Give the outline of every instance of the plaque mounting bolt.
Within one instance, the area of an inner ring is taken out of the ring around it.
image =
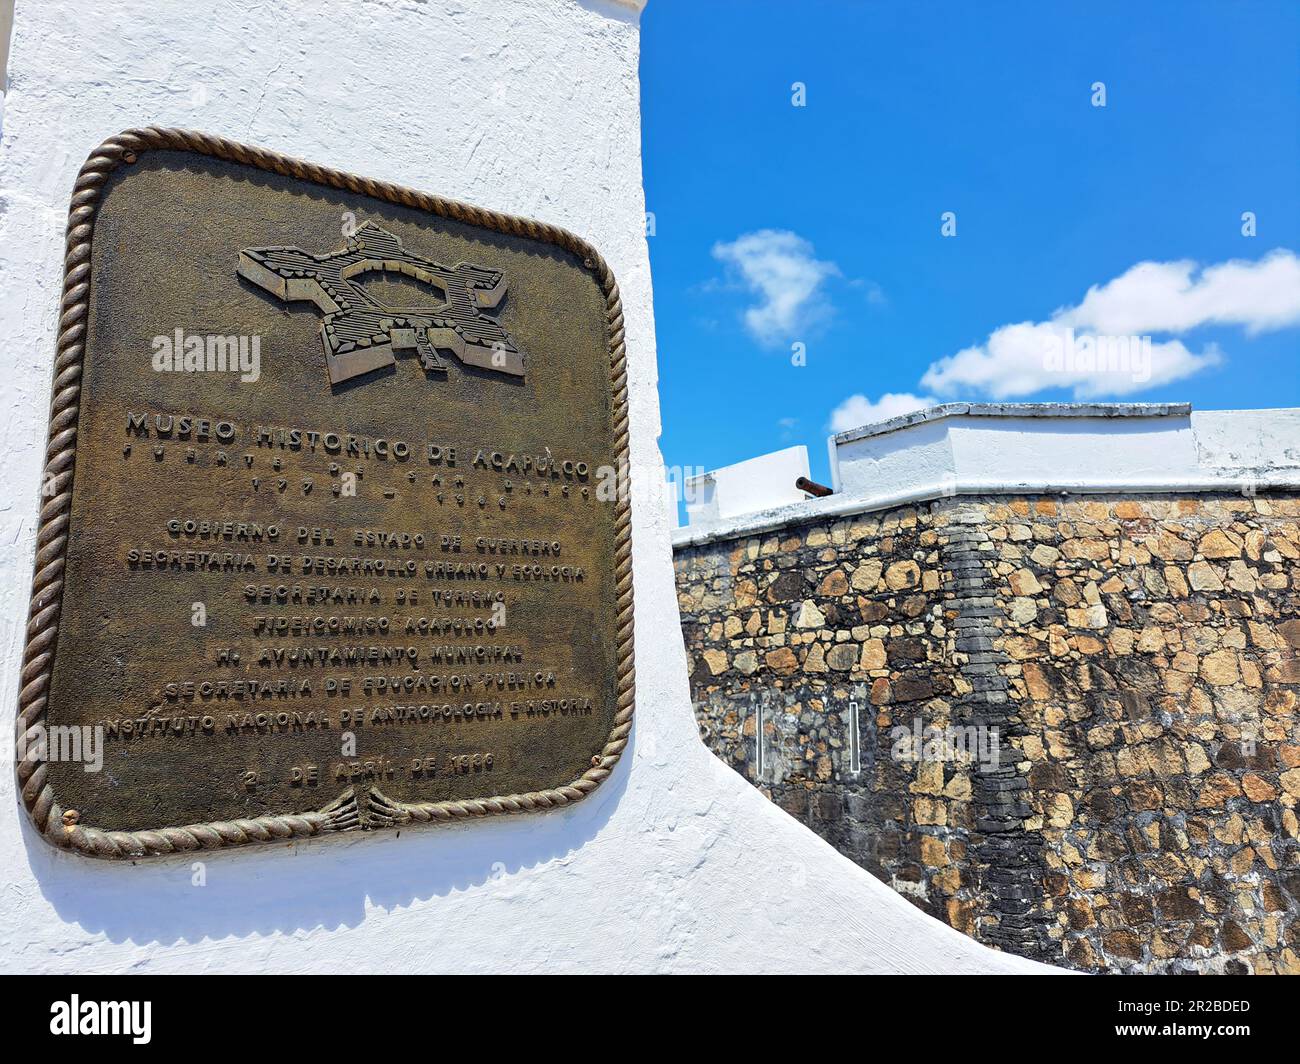
[[[62,820],[65,830],[70,830],[78,824],[80,817],[79,811],[73,809],[65,811],[62,815]]]
[[[600,765],[601,759],[598,755],[593,755],[591,759],[591,767],[597,767]]]
[[[134,163],[137,159],[136,153],[129,151],[123,154],[123,161],[129,164]]]

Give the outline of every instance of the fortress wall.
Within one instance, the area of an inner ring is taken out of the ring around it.
[[[1294,494],[963,497],[795,525],[676,549],[678,590],[698,724],[711,749],[774,801],[922,909],[986,943],[1086,971],[1300,971],[1300,713],[1300,499]],[[988,765],[989,743],[961,744],[997,732],[999,764]],[[855,704],[860,744],[855,773],[851,731]],[[919,731],[927,745],[917,752],[909,740]]]
[[[980,946],[918,911],[771,804],[707,753],[694,728],[672,579],[669,532],[663,507],[633,503],[637,709],[631,741],[612,775],[586,801],[532,816],[286,843],[258,848],[110,864],[54,849],[34,832],[6,772],[0,811],[0,854],[5,900],[0,909],[0,969],[24,972],[485,972],[710,971],[1013,972],[1035,966]],[[18,0],[0,162],[0,347],[5,379],[0,514],[0,701],[15,712],[28,614],[70,191],[85,155],[119,130],[154,124],[198,129],[345,170],[565,226],[596,244],[619,279],[628,347],[632,463],[642,471],[662,468],[653,317],[641,179],[638,64],[640,3],[611,0],[437,0],[320,0],[292,5],[233,0],[217,5],[108,0],[93,7],[68,0]]]

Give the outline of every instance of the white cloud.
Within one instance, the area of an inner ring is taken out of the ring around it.
[[[757,297],[757,302],[745,310],[743,318],[747,330],[763,345],[772,346],[798,338],[799,333],[829,315],[831,309],[823,287],[826,280],[840,273],[835,263],[817,260],[811,243],[791,231],[764,229],[742,235],[732,242],[715,244],[712,250],[714,257],[735,270],[741,283]]]
[[[888,299],[882,287],[876,282],[863,279],[852,279],[847,282],[849,287],[863,291],[867,304],[877,307],[888,305]]]
[[[1207,267],[1197,275],[1195,262],[1141,262],[1105,285],[1091,287],[1079,307],[1054,314],[1061,324],[1108,334],[1183,333],[1202,325],[1240,325],[1251,334],[1300,324],[1300,259],[1290,251],[1278,249],[1257,262],[1233,260]]]
[[[882,421],[934,405],[938,401],[928,396],[918,396],[908,393],[883,393],[878,401],[873,402],[860,393],[848,397],[832,411],[830,418],[830,428],[833,433],[837,433]]]
[[[920,384],[944,395],[970,390],[1000,399],[1024,396],[1049,388],[1071,388],[1076,399],[1124,395],[1186,378],[1223,361],[1213,344],[1196,354],[1177,339],[1154,341],[1150,334],[1180,334],[1205,325],[1237,325],[1251,334],[1300,324],[1300,260],[1291,251],[1277,250],[1257,262],[1234,260],[1199,269],[1193,262],[1139,263],[1108,283],[1090,288],[1080,305],[1058,309],[1048,321],[1010,324],[996,329],[985,342],[930,364]],[[1141,346],[1129,342],[1130,336],[1147,339]]]
[[[1070,388],[1075,399],[1089,399],[1130,394],[1186,378],[1222,361],[1219,350],[1211,344],[1201,353],[1193,353],[1179,340],[1140,343],[1126,336],[1097,335],[1050,323],[1024,322],[997,328],[984,344],[968,348],[932,364],[921,379],[921,385],[946,395],[968,390],[997,399],[1018,398],[1051,388]],[[1066,350],[1078,352],[1071,358],[1063,357]]]

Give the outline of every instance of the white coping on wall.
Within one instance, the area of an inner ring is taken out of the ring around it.
[[[0,970],[31,972],[594,972],[675,971],[1044,972],[1052,969],[988,949],[926,915],[773,804],[703,746],[691,704],[665,508],[633,500],[637,707],[631,743],[611,776],[589,799],[558,811],[365,837],[310,839],[258,849],[109,864],[54,850],[34,833],[14,792],[13,770],[0,783],[0,861],[5,883],[0,915]],[[0,701],[10,722],[16,706],[30,590],[69,194],[84,155],[110,134],[151,123],[203,129],[335,167],[563,225],[591,240],[608,259],[620,285],[627,328],[632,468],[662,468],[655,346],[640,156],[638,30],[633,9],[601,0],[368,0],[315,0],[307,5],[228,0],[219,9],[153,0],[102,0],[90,19],[81,0],[41,0],[18,6],[0,168],[0,369],[5,381],[0,462],[0,635],[3,647]]]
[[[829,439],[835,495],[782,507],[768,508],[728,520],[677,529],[672,537],[675,548],[755,534],[813,520],[850,515],[960,495],[1233,492],[1252,494],[1261,490],[1300,490],[1300,409],[1192,412],[1190,404],[1059,404],[954,403],[939,406],[837,434]]]

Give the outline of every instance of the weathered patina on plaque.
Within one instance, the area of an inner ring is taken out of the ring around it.
[[[94,856],[129,857],[547,808],[580,799],[607,776],[626,744],[632,708],[630,533],[624,481],[627,453],[625,360],[617,287],[598,253],[569,233],[183,131],[135,130],[104,143],[83,169],[74,203],[36,580],[19,718],[19,777],[25,802],[46,839]]]

